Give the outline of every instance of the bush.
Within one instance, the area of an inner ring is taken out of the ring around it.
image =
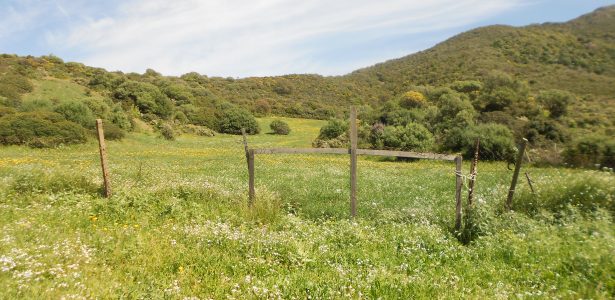
[[[345,122],[337,119],[333,119],[328,121],[328,123],[320,129],[320,133],[319,134],[318,139],[325,140],[334,139],[339,137],[347,132],[350,126]]]
[[[615,141],[606,136],[598,135],[587,135],[576,140],[565,149],[563,154],[565,162],[576,167],[594,167],[598,165],[605,167],[615,168]]]
[[[406,151],[428,151],[433,147],[434,141],[433,135],[422,125],[415,123],[410,123],[405,126],[390,126],[384,127],[384,130],[382,134],[382,143],[379,142],[375,145],[382,144],[387,149],[392,149]]]
[[[424,95],[419,92],[415,91],[410,91],[403,94],[399,101],[399,104],[401,107],[406,109],[419,108],[423,107],[427,105],[427,101]]]
[[[171,125],[167,123],[164,123],[160,125],[159,130],[161,134],[162,137],[167,140],[175,140],[176,135],[174,130],[172,126]]]
[[[114,124],[110,122],[103,122],[104,134],[105,139],[108,140],[120,140],[124,138],[125,137],[125,133],[121,128]]]
[[[270,127],[274,134],[283,135],[287,135],[289,134],[291,130],[289,126],[286,122],[279,120],[275,120],[270,123]]]
[[[117,87],[114,92],[114,96],[116,99],[136,105],[141,113],[152,113],[166,119],[173,113],[173,104],[169,98],[165,94],[161,92],[157,86],[149,83],[133,81],[127,81]]]
[[[501,124],[487,123],[468,128],[456,128],[447,132],[444,144],[446,150],[462,152],[465,157],[470,158],[474,157],[476,139],[480,137],[480,149],[479,154],[481,160],[501,160],[512,161],[516,152],[513,135],[509,128]]]
[[[229,108],[223,109],[219,116],[217,121],[218,125],[218,131],[222,133],[235,134],[241,134],[241,129],[244,128],[247,134],[257,134],[260,132],[260,128],[256,120],[252,114],[243,108],[231,107]]]
[[[44,147],[54,147],[63,144],[83,143],[87,140],[85,129],[79,125],[73,122],[65,120],[62,116],[56,113],[42,112],[32,112],[28,113],[17,113],[4,116],[0,120],[0,144],[7,145],[26,145],[39,148]]]
[[[552,118],[558,118],[567,114],[568,106],[570,104],[574,101],[574,96],[570,93],[565,91],[557,90],[550,90],[546,91],[541,91],[537,98],[538,102],[540,103],[549,111]]]
[[[211,129],[207,127],[203,126],[196,125],[190,124],[186,124],[181,127],[181,129],[183,133],[194,134],[199,136],[203,136],[210,137],[215,136],[216,132]]]
[[[68,101],[60,104],[53,108],[54,112],[61,114],[65,119],[79,124],[85,128],[95,128],[95,118],[88,106],[81,102],[73,101]]]

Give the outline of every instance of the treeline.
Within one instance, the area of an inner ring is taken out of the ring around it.
[[[517,150],[515,145],[523,138],[527,138],[533,148],[543,150],[536,153],[535,159],[557,163],[565,162],[577,166],[597,165],[614,167],[615,141],[605,135],[595,134],[572,140],[570,124],[575,121],[568,117],[570,106],[579,100],[570,92],[552,89],[531,93],[527,83],[502,72],[492,72],[482,81],[457,81],[444,87],[416,86],[375,108],[362,106],[359,112],[359,144],[364,148],[415,151],[453,152],[462,153],[468,158],[473,156],[476,139],[480,138],[481,143],[480,154],[482,160],[513,160]],[[332,120],[321,129],[319,137],[313,143],[315,147],[348,147],[348,122],[343,120]],[[558,150],[549,151],[558,145],[567,145],[562,156]]]

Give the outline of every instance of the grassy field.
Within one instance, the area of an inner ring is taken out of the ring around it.
[[[430,298],[612,298],[615,294],[615,226],[613,222],[615,175],[598,171],[526,167],[539,193],[532,197],[524,180],[518,187],[514,213],[502,210],[512,172],[502,163],[480,163],[477,187],[477,201],[470,243],[461,243],[452,229],[454,222],[454,165],[446,162],[396,162],[367,157],[360,157],[358,219],[349,220],[349,157],[331,155],[265,155],[256,157],[256,205],[247,207],[247,169],[240,136],[221,135],[209,138],[184,135],[171,143],[151,134],[139,133],[108,145],[114,196],[107,200],[100,196],[101,175],[96,142],[56,149],[0,148],[0,298],[62,298],[229,299]],[[292,130],[289,136],[268,135],[269,118],[260,120],[264,133],[248,137],[251,147],[309,147],[323,121],[286,119]]]

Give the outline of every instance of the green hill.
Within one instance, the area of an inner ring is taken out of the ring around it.
[[[67,63],[55,56],[27,57],[6,54],[0,56],[0,115],[41,110],[61,114],[71,122],[90,124],[89,118],[99,117],[107,119],[123,130],[132,130],[136,119],[146,121],[155,128],[174,126],[180,131],[183,125],[208,127],[218,131],[236,133],[239,127],[256,126],[249,132],[259,132],[251,114],[258,116],[276,115],[317,119],[342,118],[352,104],[359,106],[364,125],[406,126],[410,123],[419,123],[435,138],[429,149],[443,151],[460,151],[445,143],[454,128],[493,123],[505,125],[518,138],[531,136],[534,147],[550,147],[552,143],[568,143],[591,132],[611,137],[615,132],[615,34],[615,6],[608,6],[565,23],[548,23],[517,27],[497,25],[478,28],[455,36],[427,50],[358,70],[343,76],[326,77],[312,74],[237,79],[212,77],[190,72],[179,77],[165,76],[149,68],[144,74],[112,72],[71,62]],[[82,111],[88,118],[73,118],[71,114]],[[414,103],[415,99],[406,95],[418,95],[420,102]],[[3,138],[20,144],[21,139]],[[45,115],[47,119],[57,120],[57,116]],[[228,124],[229,118],[238,124]]]

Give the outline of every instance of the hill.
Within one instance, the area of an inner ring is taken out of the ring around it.
[[[133,130],[137,118],[157,128],[174,124],[179,132],[185,124],[201,126],[228,133],[237,133],[239,127],[255,127],[249,132],[258,132],[257,123],[250,114],[258,116],[276,115],[317,119],[342,118],[351,104],[359,106],[365,125],[406,126],[410,123],[420,123],[435,139],[428,148],[441,151],[460,151],[459,147],[446,143],[454,129],[483,124],[498,123],[507,127],[516,139],[531,136],[534,147],[550,147],[554,143],[568,143],[591,132],[611,136],[615,131],[615,39],[615,6],[608,6],[565,23],[549,23],[518,27],[497,25],[478,28],[458,35],[427,50],[358,70],[344,76],[325,77],[313,74],[245,78],[241,79],[212,77],[190,72],[179,77],[165,76],[149,68],[144,74],[113,72],[63,60],[52,55],[40,57],[22,57],[7,54],[0,56],[0,116],[16,112],[49,111],[62,114],[67,120],[87,126],[93,117],[107,118],[121,130]],[[89,117],[79,119],[71,116],[80,111]],[[400,148],[385,144],[378,146],[372,141],[370,147]],[[0,137],[4,142],[21,140]],[[238,124],[226,124],[228,119],[236,120]],[[56,120],[54,116],[45,114],[44,118]],[[30,114],[29,118],[43,117]],[[424,102],[414,103],[417,98]]]

